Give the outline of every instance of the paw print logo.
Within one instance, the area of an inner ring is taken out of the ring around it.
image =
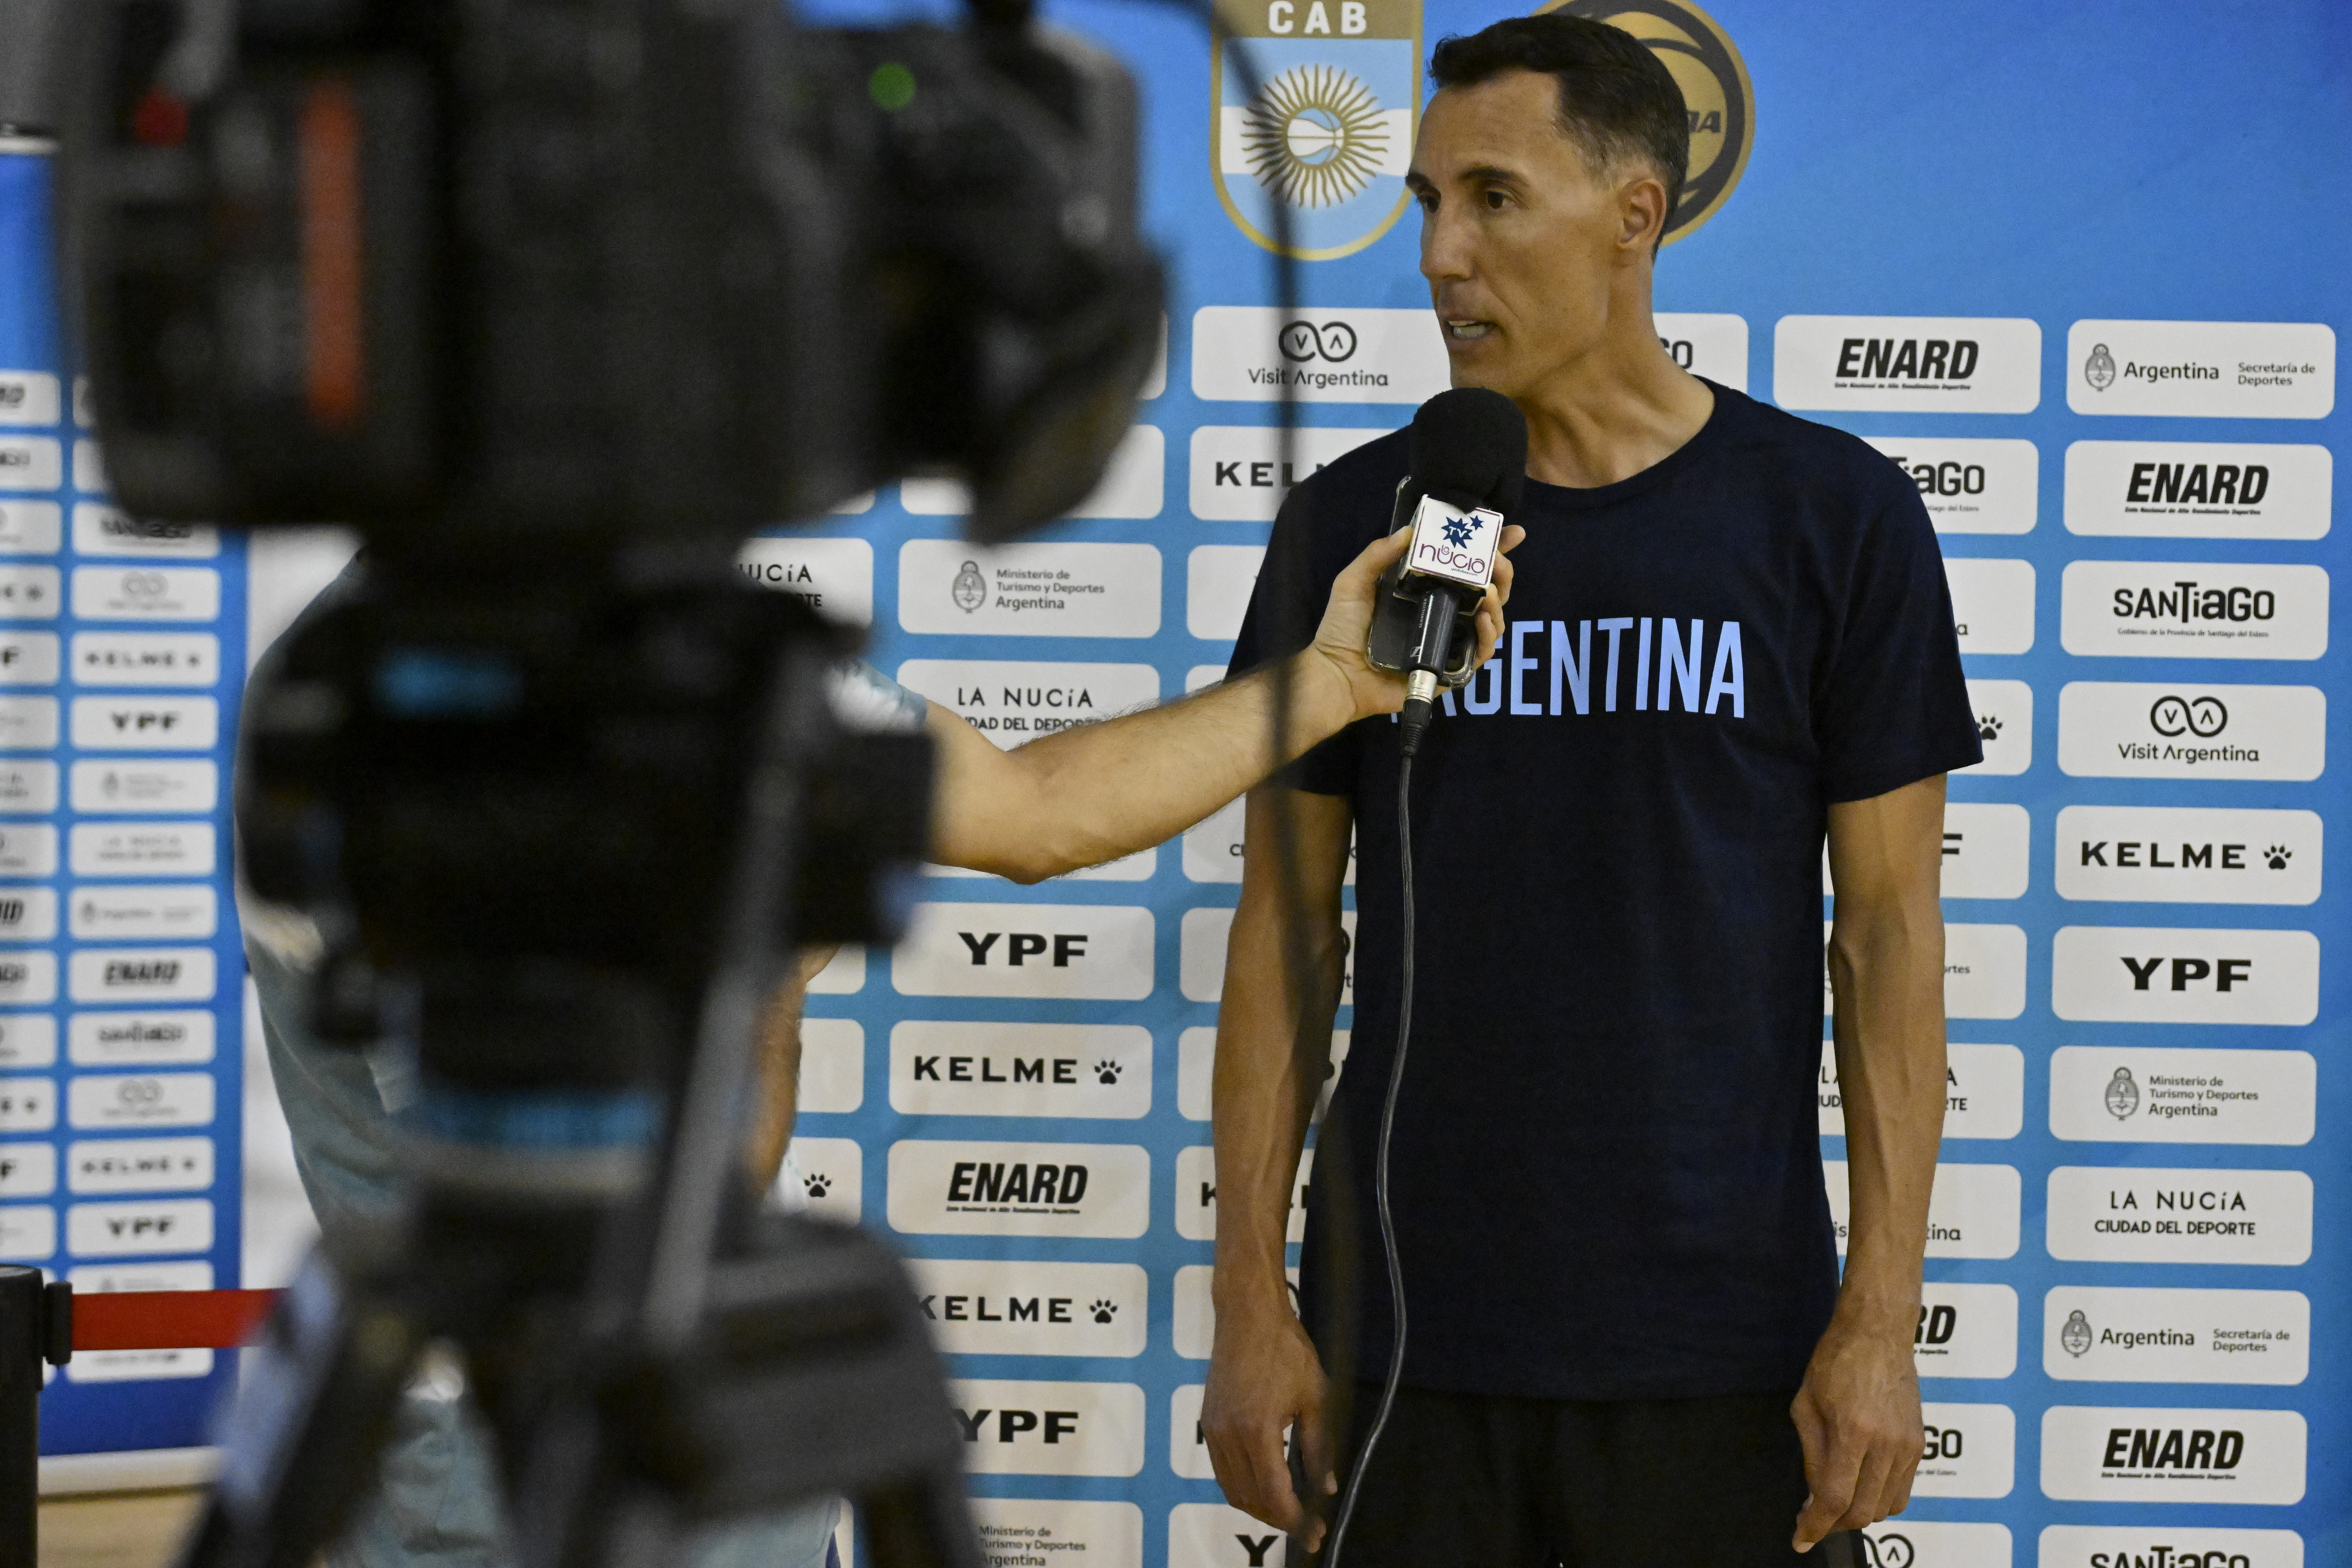
[[[1090,1304],[1089,1310],[1096,1323],[1107,1325],[1112,1322],[1118,1309],[1116,1303],[1099,1299]]]
[[[833,1180],[826,1174],[820,1173],[810,1173],[803,1175],[803,1186],[810,1200],[821,1200],[828,1195]]]
[[[1121,1064],[1108,1060],[1101,1060],[1096,1064],[1094,1069],[1100,1083],[1107,1086],[1116,1085],[1123,1069]]]
[[[1998,739],[2002,728],[2002,721],[1996,716],[1986,715],[1978,717],[1977,723],[1980,740],[1988,742]]]
[[[2286,868],[2292,851],[2285,847],[2272,846],[2263,852],[2264,860],[2272,870],[2283,870]]]

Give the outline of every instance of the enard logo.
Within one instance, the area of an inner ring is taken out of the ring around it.
[[[1290,256],[1304,260],[1333,259],[1358,252],[1388,232],[1412,201],[1403,186],[1420,105],[1421,19],[1419,0],[1245,0],[1218,12],[1211,44],[1212,166],[1221,203],[1238,227],[1259,245],[1276,250],[1275,204],[1287,209]],[[1328,342],[1312,346],[1324,358],[1335,345]]]
[[[1681,0],[1554,0],[1538,7],[1538,13],[1557,11],[1612,25],[1642,40],[1658,58],[1681,88],[1689,123],[1689,155],[1686,179],[1675,208],[1665,226],[1664,243],[1672,243],[1696,230],[1720,209],[1740,180],[1753,143],[1754,92],[1740,54],[1724,28],[1698,6]]]

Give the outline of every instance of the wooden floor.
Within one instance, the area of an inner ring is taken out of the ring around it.
[[[171,1563],[204,1495],[200,1489],[68,1496],[43,1500],[39,1510],[39,1568],[163,1568]]]

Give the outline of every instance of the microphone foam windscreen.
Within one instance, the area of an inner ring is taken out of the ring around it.
[[[1422,405],[1412,424],[1409,444],[1412,477],[1423,493],[1451,500],[1488,506],[1507,515],[1518,503],[1525,473],[1527,430],[1525,417],[1510,399],[1487,388],[1465,387],[1443,392]]]

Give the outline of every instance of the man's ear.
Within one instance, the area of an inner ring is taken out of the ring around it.
[[[1622,184],[1617,191],[1620,212],[1619,248],[1627,255],[1654,255],[1661,238],[1667,216],[1665,190],[1661,180],[1654,174],[1643,171],[1632,175]]]

